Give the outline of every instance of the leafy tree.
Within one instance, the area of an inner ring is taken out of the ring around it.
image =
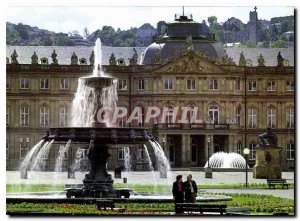
[[[277,41],[275,41],[271,44],[271,48],[286,48],[286,46],[285,41],[284,41],[281,39]]]
[[[56,40],[56,45],[59,46],[72,46],[75,44],[66,36],[58,36]]]
[[[26,27],[26,26],[21,23],[19,23],[16,28],[19,33],[20,37],[24,40],[28,40],[29,38],[29,32]]]
[[[6,28],[6,43],[8,44],[17,40],[19,36],[19,32],[17,30]]]
[[[51,46],[53,43],[53,41],[51,40],[49,35],[45,35],[47,36],[44,36],[42,43],[44,46]]]

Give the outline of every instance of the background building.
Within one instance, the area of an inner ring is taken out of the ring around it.
[[[146,48],[126,48],[102,47],[103,71],[118,79],[118,106],[128,107],[129,113],[138,105],[143,111],[140,121],[127,125],[126,117],[119,119],[118,126],[122,127],[133,126],[142,126],[150,128],[163,148],[173,167],[187,168],[192,167],[203,167],[209,156],[218,151],[242,153],[244,147],[250,148],[250,165],[255,164],[255,151],[258,135],[264,132],[268,126],[273,127],[278,137],[278,146],[283,147],[281,164],[285,170],[294,168],[294,73],[294,49],[248,49],[230,48],[223,50],[205,24],[196,22],[186,16],[181,16],[172,22],[166,24],[166,35]],[[8,170],[16,169],[30,148],[44,136],[48,127],[69,126],[72,102],[77,88],[78,78],[91,74],[93,67],[88,60],[94,47],[59,47],[7,46],[7,65],[6,86],[7,90],[6,115],[7,129],[6,161]],[[149,106],[167,107],[171,114],[175,107],[199,107],[197,118],[201,121],[195,124],[188,116],[189,124],[174,123],[168,117],[165,123],[155,120],[148,124],[144,124],[145,112]],[[145,156],[143,147],[135,147],[132,159],[134,169],[147,169]],[[109,160],[109,168],[124,164],[124,149],[111,149],[112,156]],[[52,148],[47,161],[47,170],[53,170],[57,153],[62,144],[57,144]],[[66,168],[73,163],[78,149],[86,148],[81,146],[73,146],[66,155],[64,164]],[[51,55],[54,49],[57,54],[58,64],[54,64]],[[279,51],[284,59],[283,65],[278,65],[277,57]],[[74,51],[80,61],[71,64],[71,57]],[[116,56],[117,64],[108,63],[112,53]],[[17,62],[11,57],[15,49],[18,55]],[[138,54],[138,62],[132,61],[132,57]],[[38,63],[32,57],[35,51],[38,58]],[[265,62],[257,60],[261,54]],[[83,150],[80,157],[87,159]],[[207,137],[212,141],[208,147]],[[152,157],[151,148],[148,148]]]

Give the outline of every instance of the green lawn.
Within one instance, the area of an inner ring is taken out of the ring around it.
[[[125,213],[121,213],[109,211],[97,211],[96,205],[84,204],[64,204],[50,203],[46,204],[36,203],[23,203],[19,204],[7,204],[6,206],[8,211],[12,212],[17,211],[47,212],[56,213],[88,214],[107,214],[118,215],[122,214],[143,215],[169,215],[174,209],[174,203],[117,203],[114,205],[118,208],[124,208],[126,209]],[[291,215],[294,215],[294,200],[271,196],[272,195],[250,194],[225,194],[233,197],[232,201],[228,201],[212,202],[212,204],[225,204],[229,207],[246,207],[250,208],[251,215],[270,215],[275,212],[287,212]]]

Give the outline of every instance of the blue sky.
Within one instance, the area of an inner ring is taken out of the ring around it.
[[[68,32],[73,30],[77,30],[81,33],[85,26],[92,32],[100,28],[104,25],[110,25],[115,28],[128,29],[131,27],[138,27],[147,22],[156,27],[156,23],[161,20],[172,21],[175,13],[182,13],[182,7],[170,4],[167,6],[157,6],[153,7],[137,6],[124,7],[116,6],[110,7],[100,6],[92,7],[88,5],[77,7],[73,7],[67,6],[63,7],[35,6],[28,7],[20,6],[11,6],[6,8],[6,21],[14,23],[22,23],[57,32]],[[193,14],[194,20],[201,22],[204,18],[206,21],[208,17],[213,15],[217,16],[219,22],[223,22],[232,17],[238,18],[246,24],[249,20],[249,11],[253,11],[254,6],[242,7],[219,7],[215,6],[211,7],[207,7],[185,6],[185,14]],[[270,20],[270,18],[278,16],[294,15],[294,8],[286,6],[258,6],[257,10],[259,19],[265,19]]]

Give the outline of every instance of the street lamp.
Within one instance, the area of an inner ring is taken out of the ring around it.
[[[163,150],[164,150],[166,138],[164,136],[162,139],[163,146]]]
[[[208,162],[207,160],[208,164],[207,167],[205,169],[205,178],[212,178],[212,168],[210,168],[209,157],[210,159],[210,150],[209,152],[210,148],[210,145],[211,139],[210,135],[208,135],[207,140],[207,150]]]
[[[211,139],[209,135],[207,138],[207,143],[208,143],[207,147],[208,161],[208,167],[210,167],[209,161],[210,155],[210,143]]]
[[[243,152],[245,156],[246,164],[245,163],[246,178],[246,188],[248,185],[248,156],[250,152],[249,148],[246,147],[243,151]]]

